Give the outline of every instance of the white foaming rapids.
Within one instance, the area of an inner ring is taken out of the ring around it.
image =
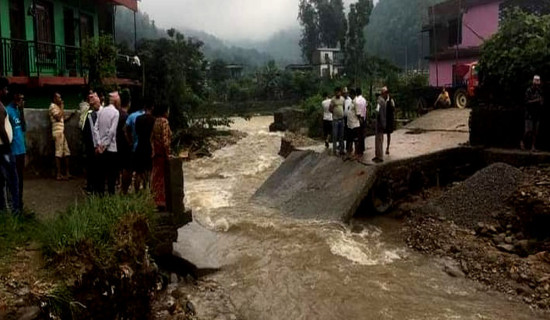
[[[361,233],[353,233],[349,230],[341,231],[337,231],[326,239],[327,243],[330,248],[332,254],[340,256],[359,265],[370,266],[388,264],[403,258],[406,254],[403,249],[387,249],[384,244],[380,241],[381,230],[377,228],[373,228],[373,230],[364,229]]]

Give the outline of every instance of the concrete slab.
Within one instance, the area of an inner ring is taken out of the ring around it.
[[[375,180],[374,166],[366,166],[354,161],[343,161],[342,158],[332,156],[326,153],[318,153],[311,151],[297,151],[292,153],[278,169],[258,190],[252,199],[262,204],[282,210],[286,214],[300,219],[348,220],[355,212],[363,199],[363,195],[371,188]]]
[[[410,159],[421,158],[431,154],[437,154],[443,151],[456,149],[468,142],[469,135],[467,129],[469,110],[448,109],[437,110],[412,123],[404,129],[398,130],[392,134],[390,156],[385,156],[384,163],[376,164],[371,160],[374,156],[374,136],[366,139],[367,151],[364,157],[358,161],[346,161],[342,158],[331,155],[330,149],[319,153],[312,151],[295,151],[286,160],[258,190],[251,200],[267,206],[279,209],[282,213],[296,218],[347,221],[353,216],[378,179],[378,173],[385,175],[387,170],[380,170],[393,164],[401,166],[408,165]],[[465,130],[459,130],[465,124]],[[417,128],[423,130],[411,130]]]
[[[193,265],[198,269],[213,270],[217,270],[221,268],[223,264],[219,257],[219,246],[221,245],[217,233],[203,227],[199,224],[195,222],[191,222],[178,230],[178,240],[174,243],[173,250],[174,255],[185,260]]]

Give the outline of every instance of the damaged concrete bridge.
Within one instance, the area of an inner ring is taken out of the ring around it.
[[[459,180],[467,177],[486,165],[496,162],[506,162],[513,165],[524,165],[550,159],[549,154],[532,154],[516,151],[507,151],[468,147],[469,132],[468,124],[470,110],[453,109],[435,110],[398,130],[392,136],[391,155],[386,157],[384,163],[374,164],[369,160],[361,161],[347,161],[331,155],[329,151],[320,152],[310,151],[295,151],[285,161],[257,191],[251,201],[270,207],[277,208],[284,214],[295,218],[344,221],[351,219],[356,213],[383,212],[390,208],[394,199],[398,199],[411,192],[418,191],[427,186],[443,184]],[[367,158],[373,158],[374,137],[370,137],[366,139],[367,147]]]

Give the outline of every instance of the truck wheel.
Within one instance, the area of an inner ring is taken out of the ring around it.
[[[455,93],[454,97],[455,105],[458,108],[463,109],[467,107],[468,103],[468,98],[466,90],[462,89],[458,89]]]
[[[428,109],[427,102],[425,98],[421,97],[417,99],[416,104],[416,109],[418,114],[421,115],[427,113]]]

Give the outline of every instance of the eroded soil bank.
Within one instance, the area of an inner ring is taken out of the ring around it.
[[[412,197],[399,208],[406,217],[404,230],[405,240],[409,246],[423,253],[445,259],[445,270],[454,277],[466,277],[484,284],[489,288],[515,296],[535,308],[550,309],[550,230],[548,224],[550,217],[550,166],[527,167],[518,169],[504,164],[496,164],[482,170],[467,180],[442,189],[435,188],[424,191],[421,196]]]

